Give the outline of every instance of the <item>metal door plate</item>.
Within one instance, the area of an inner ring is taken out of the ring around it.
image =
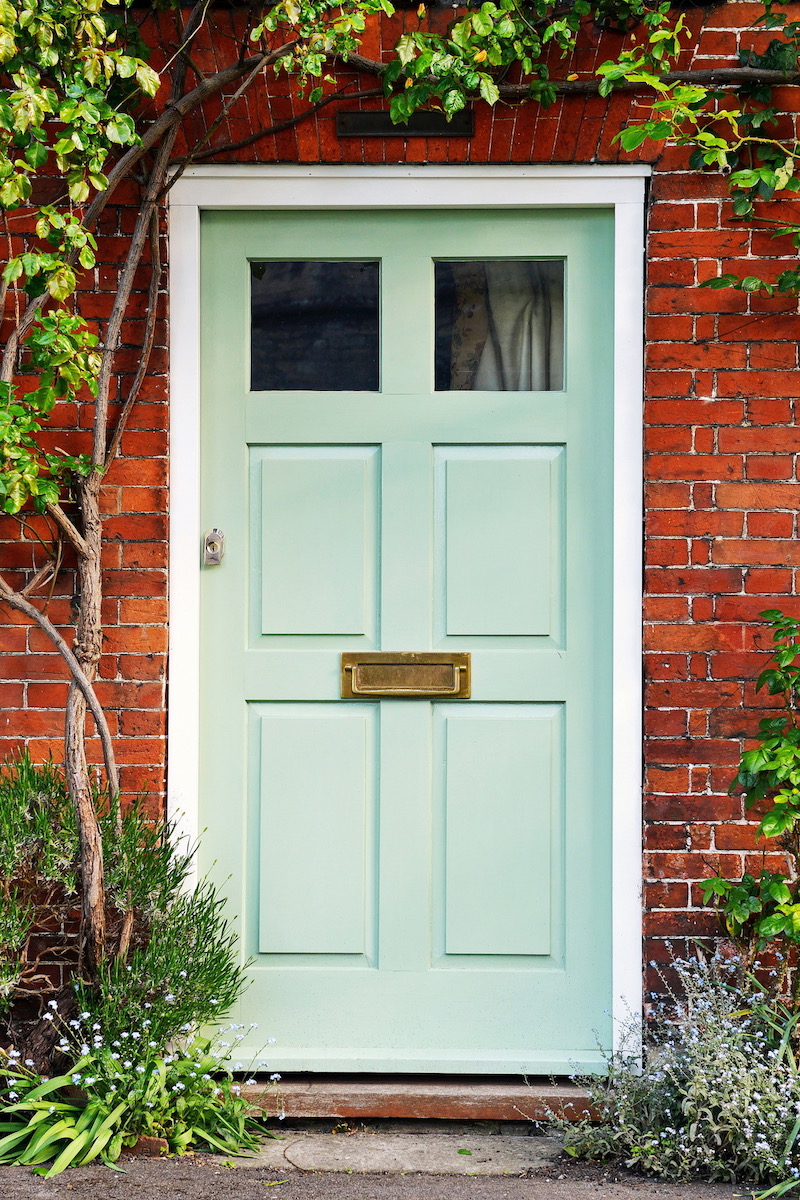
[[[360,653],[344,652],[341,659],[341,698],[434,698],[469,699],[471,686],[471,665],[469,653],[382,652]]]

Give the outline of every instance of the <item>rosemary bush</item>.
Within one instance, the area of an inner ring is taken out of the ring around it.
[[[41,958],[62,960],[72,968],[78,1008],[89,1013],[112,1040],[147,1013],[153,1037],[162,1047],[192,1027],[220,1019],[240,995],[245,982],[238,958],[235,935],[226,922],[221,899],[207,880],[187,890],[192,855],[174,849],[170,824],[148,821],[142,802],[121,814],[114,804],[98,796],[106,872],[106,916],[110,947],[91,984],[84,982],[76,950],[73,914],[78,902],[79,834],[64,778],[53,764],[34,765],[24,753],[0,765],[0,1004],[6,1008],[9,1037],[40,1069],[61,1065],[53,1036],[44,1040],[55,1056],[52,1063],[25,1046],[21,1023],[15,1017],[14,1001],[33,997],[41,1009],[53,995],[64,1009],[64,998],[42,970]]]
[[[683,996],[669,999],[670,1011],[661,1010],[657,1031],[648,1037],[642,1059],[632,1047],[607,1059],[607,1076],[582,1079],[601,1121],[559,1122],[568,1155],[593,1159],[622,1158],[628,1166],[665,1179],[682,1180],[700,1176],[713,1180],[735,1180],[769,1187],[771,1195],[793,1190],[800,1178],[800,1076],[791,1041],[799,1017],[750,975],[743,990],[736,981],[739,962],[717,956],[675,962]]]

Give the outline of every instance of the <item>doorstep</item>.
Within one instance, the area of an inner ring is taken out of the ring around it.
[[[546,1121],[552,1113],[573,1120],[593,1115],[586,1092],[572,1083],[533,1078],[528,1081],[513,1079],[494,1080],[474,1077],[416,1077],[300,1076],[286,1075],[277,1084],[257,1083],[243,1087],[243,1095],[270,1116],[284,1115],[288,1119],[354,1119],[435,1120]]]

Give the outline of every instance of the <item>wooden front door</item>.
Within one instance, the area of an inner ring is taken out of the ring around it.
[[[269,1063],[279,1070],[487,1072],[561,1072],[598,1062],[597,1044],[611,1041],[611,878],[612,296],[613,221],[608,211],[207,212],[202,220],[202,504],[204,528],[219,527],[227,538],[222,563],[202,567],[202,657],[201,866],[225,883],[252,979],[237,1019],[259,1022],[253,1045],[274,1036]],[[380,651],[470,653],[471,698],[341,698],[341,654]]]

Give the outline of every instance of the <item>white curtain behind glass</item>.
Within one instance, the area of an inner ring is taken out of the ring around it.
[[[523,391],[559,390],[563,388],[564,335],[563,262],[499,260],[482,262],[455,262],[447,265],[452,269],[455,302],[452,327],[450,388],[454,390]]]

